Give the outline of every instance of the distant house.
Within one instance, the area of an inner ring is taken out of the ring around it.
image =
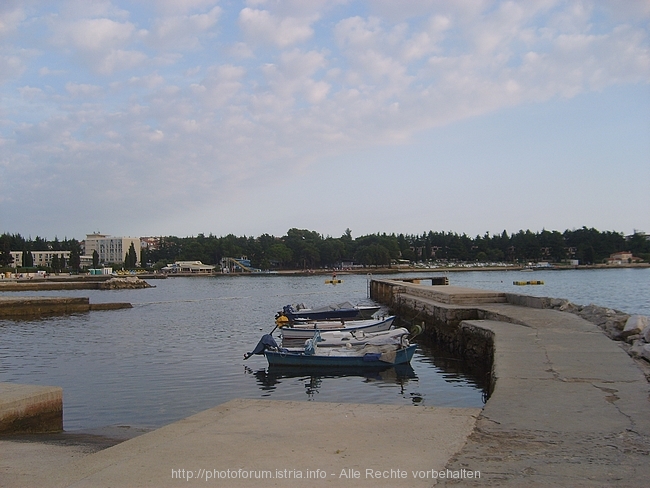
[[[638,262],[642,261],[642,258],[634,257],[632,253],[628,251],[623,251],[621,252],[612,253],[608,259],[607,257],[607,264],[625,264]]]

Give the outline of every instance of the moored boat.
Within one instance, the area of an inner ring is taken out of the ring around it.
[[[330,320],[371,318],[381,307],[373,305],[369,306],[358,305],[354,305],[349,302],[338,303],[316,308],[308,308],[301,304],[284,306],[282,312],[278,313],[284,316],[291,322],[302,320]]]
[[[381,344],[398,342],[402,336],[408,335],[409,331],[405,328],[398,328],[377,332],[364,332],[363,330],[343,331],[318,331],[318,347],[337,347],[360,346],[366,344]],[[283,342],[283,346],[287,346],[288,351],[297,350],[298,348],[292,348]],[[312,330],[312,340],[314,335]]]
[[[355,346],[349,343],[344,346],[334,347],[320,347],[318,343],[323,341],[319,331],[314,332],[312,339],[307,340],[304,347],[291,349],[278,346],[271,334],[265,334],[253,351],[244,355],[244,360],[255,354],[264,354],[270,366],[284,366],[350,368],[382,368],[388,366],[410,363],[417,346],[409,344],[408,336],[409,330],[402,328],[397,333],[373,336],[367,342]]]
[[[396,316],[390,316],[381,319],[341,321],[340,322],[330,321],[298,322],[299,323],[288,324],[280,322],[277,324],[280,328],[283,340],[308,339],[313,337],[315,331],[328,332],[357,332],[372,333],[390,330]]]
[[[320,367],[342,367],[373,368],[410,363],[417,345],[390,345],[376,346],[367,344],[359,347],[349,347],[339,348],[335,347],[317,348],[315,354],[309,354],[305,352],[296,352],[268,349],[263,352],[270,366],[276,366],[283,365],[287,366]]]

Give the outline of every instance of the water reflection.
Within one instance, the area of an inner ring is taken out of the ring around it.
[[[445,383],[450,385],[457,384],[464,387],[470,385],[475,387],[482,392],[482,399],[483,403],[487,402],[490,382],[490,372],[489,365],[469,362],[465,360],[457,354],[450,351],[443,346],[439,345],[432,341],[428,341],[423,337],[418,337],[418,347],[422,354],[420,358],[421,363],[433,365],[439,372]]]
[[[292,384],[301,383],[309,400],[313,399],[327,384],[331,380],[333,386],[335,380],[347,378],[380,388],[390,387],[395,390],[398,395],[403,396],[408,395],[416,405],[422,401],[422,396],[416,392],[407,392],[409,381],[417,383],[418,378],[412,366],[408,364],[368,369],[337,367],[333,368],[323,367],[272,366],[254,371],[250,367],[245,367],[246,373],[255,377],[259,388],[269,396],[287,380]]]

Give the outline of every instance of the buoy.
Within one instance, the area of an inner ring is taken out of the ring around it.
[[[343,282],[343,280],[325,280],[325,283],[328,284],[339,284]]]

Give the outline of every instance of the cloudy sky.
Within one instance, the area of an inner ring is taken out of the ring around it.
[[[131,0],[1,0],[0,5],[0,232],[79,239],[94,231],[120,236],[173,235],[283,235],[294,226],[337,237],[350,228],[354,237],[374,232],[419,233],[430,230],[477,234],[549,229],[562,231],[584,226],[627,233],[637,229],[650,233],[650,0],[585,1],[535,0],[520,1],[460,0]]]

